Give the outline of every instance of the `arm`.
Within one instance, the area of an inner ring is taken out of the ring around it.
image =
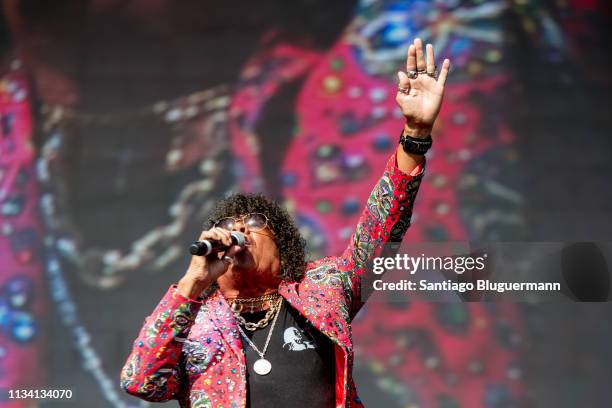
[[[133,348],[121,372],[120,385],[127,393],[149,401],[159,402],[178,398],[181,379],[179,360],[182,349],[182,343],[189,332],[202,303],[188,298],[180,294],[174,285],[172,285],[149,317],[146,318],[143,327],[134,343]]]
[[[355,315],[366,299],[362,289],[368,268],[368,263],[378,256],[389,256],[394,255],[385,244],[400,243],[409,226],[415,198],[422,178],[425,165],[425,156],[407,153],[400,145],[388,163],[382,176],[370,195],[348,247],[338,261],[338,269],[343,272],[347,297],[351,306],[351,316]],[[421,40],[417,38],[409,48],[406,67],[408,72],[414,71],[415,75],[410,76],[404,72],[398,72],[399,84],[396,100],[401,109],[406,121],[403,131],[405,135],[418,138],[425,138],[430,135],[436,118],[440,110],[444,92],[444,86],[451,62],[446,58],[437,79],[435,72],[435,61],[433,47],[428,43],[425,56]]]
[[[425,161],[423,160],[413,168],[410,174],[402,171],[398,164],[401,147],[395,153],[390,157],[380,180],[374,187],[369,196],[354,233],[347,248],[338,259],[338,268],[345,278],[345,284],[348,299],[352,305],[351,310],[351,316],[355,315],[363,304],[366,296],[362,291],[362,286],[368,279],[367,272],[372,273],[369,263],[377,256],[393,256],[388,251],[390,244],[395,243],[400,243],[410,223],[414,201],[424,174]]]
[[[176,285],[171,286],[150,316],[146,319],[129,357],[121,372],[120,386],[130,394],[146,400],[156,402],[179,398],[182,380],[180,362],[183,344],[205,299],[215,287],[212,283],[228,269],[228,263],[222,261],[214,254],[206,257],[192,256],[190,264],[185,274]],[[212,228],[201,233],[199,239],[215,239],[223,241],[227,245],[231,244],[230,232],[217,228]],[[233,247],[226,254],[232,254],[241,248]]]

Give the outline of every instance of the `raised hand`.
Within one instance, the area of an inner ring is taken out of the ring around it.
[[[418,38],[409,46],[406,67],[407,72],[398,72],[399,84],[396,99],[406,120],[405,133],[415,137],[425,137],[429,135],[440,109],[444,93],[444,86],[450,66],[450,59],[445,59],[439,72],[436,72],[434,51],[432,44],[427,44],[425,54],[422,41]]]

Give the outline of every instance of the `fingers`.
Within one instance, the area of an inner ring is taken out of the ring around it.
[[[413,43],[409,47],[407,60],[406,71],[416,71],[416,48]]]
[[[447,78],[450,66],[450,61],[449,59],[445,59],[442,66],[438,79],[438,83],[443,86],[444,86],[445,83]]]
[[[231,232],[227,230],[218,227],[214,227],[206,231],[203,231],[200,235],[199,240],[213,239],[221,241],[224,244],[230,246],[232,241],[231,238]]]
[[[432,74],[434,74],[435,70],[435,61],[434,52],[432,44],[427,44],[426,47],[426,69],[427,73]]]
[[[410,82],[408,77],[406,73],[401,71],[398,72],[399,87],[405,89],[407,93],[408,90],[409,92],[410,86]]]
[[[232,258],[238,253],[244,250],[244,248],[240,246],[236,245],[232,245],[226,252],[225,250],[225,256]]]
[[[407,71],[425,71],[430,74],[434,74],[436,69],[434,49],[432,44],[427,44],[424,53],[422,40],[420,38],[416,38],[413,43],[409,46],[407,62]],[[447,78],[450,66],[450,60],[446,59],[444,61],[438,77],[438,83],[444,85]],[[404,88],[407,86],[401,85],[405,75],[399,75],[400,81],[400,86]]]
[[[222,253],[224,254],[218,254],[222,257],[220,257],[221,261],[225,263],[227,265],[232,265],[236,262],[235,257],[235,255],[244,250],[244,248],[240,246],[236,245],[231,245],[227,250]]]
[[[426,67],[426,63],[423,50],[423,44],[420,38],[416,38],[414,41],[414,44],[416,48],[416,63],[417,71],[425,71]]]

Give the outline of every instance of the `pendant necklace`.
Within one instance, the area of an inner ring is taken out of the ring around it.
[[[240,326],[238,325],[239,330],[243,337],[260,357],[253,365],[253,369],[257,374],[262,376],[266,375],[270,373],[272,368],[270,361],[264,358],[266,352],[278,317],[280,313],[282,298],[278,302],[276,314],[273,321],[268,334],[264,347],[261,352],[257,347],[248,337]]]

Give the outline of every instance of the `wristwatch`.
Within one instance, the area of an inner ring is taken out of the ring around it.
[[[409,136],[404,134],[404,130],[402,130],[399,143],[401,144],[405,152],[408,153],[420,155],[424,155],[431,147],[433,142],[431,135],[430,135],[425,138],[417,138]]]

